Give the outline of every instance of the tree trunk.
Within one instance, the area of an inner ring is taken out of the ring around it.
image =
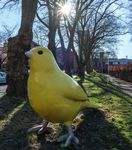
[[[69,40],[69,43],[66,54],[65,63],[65,72],[70,76],[72,76],[71,69],[71,67],[70,60],[69,60],[72,47],[73,47],[73,42],[72,41],[70,42]]]
[[[92,65],[90,56],[89,56],[86,63],[86,70],[88,74],[92,72],[93,72],[93,66]]]
[[[82,78],[83,78],[85,73],[84,72],[84,67],[80,60],[79,59],[79,58],[76,51],[75,52],[75,48],[73,46],[73,51],[75,56],[78,68],[78,76]]]
[[[84,77],[85,73],[84,65],[83,65],[80,63],[79,62],[78,69],[78,76],[82,78]]]
[[[20,28],[17,36],[12,38],[9,38],[8,43],[8,50],[7,55],[8,59],[7,68],[8,71],[7,76],[7,86],[8,84],[7,91],[7,95],[10,96],[21,97],[25,97],[27,94],[27,80],[28,76],[27,61],[25,54],[26,51],[30,50],[30,48],[32,40],[32,31],[33,21],[36,13],[37,7],[37,0],[27,0],[29,1],[22,0],[22,17],[21,26]]]
[[[48,47],[52,52],[56,60],[56,50],[55,39],[56,33],[56,29],[54,30],[49,30],[48,39],[49,39],[48,46]]]
[[[65,66],[65,73],[66,73],[70,76],[72,76],[71,72],[70,61],[69,63],[70,59],[69,61],[70,54],[70,50],[68,48],[66,51],[65,60],[65,64],[64,62]]]
[[[61,34],[60,23],[59,21],[58,30],[58,34],[59,36],[62,49],[65,49],[65,45],[62,33]]]
[[[56,44],[55,40],[57,28],[58,28],[59,24],[60,17],[58,15],[58,10],[60,6],[58,6],[58,1],[56,0],[53,1],[54,8],[51,7],[50,1],[46,0],[47,8],[48,6],[49,21],[49,28],[48,26],[49,30],[48,37],[49,41],[48,43],[48,47],[52,52],[57,62],[56,55]]]
[[[30,48],[30,44],[26,46],[22,43],[21,42],[21,37],[17,36],[16,37],[10,38],[8,41],[8,54],[7,52],[8,60],[7,68],[8,72],[7,77],[7,82],[8,86],[7,91],[8,96],[23,97],[25,97],[27,93],[27,85],[28,71],[26,67],[27,63],[27,61],[25,57],[25,50],[27,46],[28,51]]]

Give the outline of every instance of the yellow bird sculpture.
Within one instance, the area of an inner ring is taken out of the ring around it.
[[[49,123],[47,122],[60,123],[64,123],[65,126],[66,124],[69,133],[58,138],[58,142],[65,141],[65,146],[68,146],[71,142],[71,140],[78,144],[79,140],[74,136],[71,125],[74,118],[75,118],[81,109],[86,108],[95,108],[99,107],[91,102],[89,102],[86,94],[76,81],[62,71],[60,70],[51,51],[46,48],[40,47],[36,47],[25,53],[30,59],[30,72],[28,80],[28,95],[30,103],[34,110],[43,118],[47,120],[47,121],[46,125],[41,126],[41,125],[37,127],[41,130]],[[36,129],[36,127],[34,127],[29,130],[31,131],[32,129]]]

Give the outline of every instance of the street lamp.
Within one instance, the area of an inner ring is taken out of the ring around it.
[[[100,55],[101,65],[101,73],[103,73],[103,68],[104,70],[103,66],[104,68],[103,64],[104,54],[103,50],[101,53],[100,51]]]
[[[108,57],[108,63],[107,70],[109,76],[109,58],[110,52],[106,52],[106,53]]]
[[[128,62],[128,56],[126,56],[126,65]]]

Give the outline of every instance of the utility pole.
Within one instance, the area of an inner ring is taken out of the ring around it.
[[[126,56],[126,64],[128,64],[128,56]]]
[[[107,70],[109,76],[109,58],[110,52],[106,52],[106,53],[108,57],[108,63]]]
[[[100,56],[101,66],[101,73],[103,73],[103,68],[104,70],[103,65],[104,53],[105,52],[100,52]]]

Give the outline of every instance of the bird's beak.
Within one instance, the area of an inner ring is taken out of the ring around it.
[[[29,58],[31,58],[32,54],[32,53],[31,49],[30,51],[25,52],[25,55]]]

